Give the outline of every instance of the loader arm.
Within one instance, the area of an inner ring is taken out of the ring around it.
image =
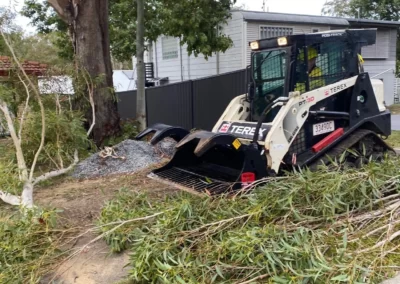
[[[303,126],[310,114],[310,108],[320,102],[346,89],[353,87],[357,80],[358,76],[353,77],[337,83],[320,88],[301,95],[297,92],[290,93],[289,100],[281,109],[274,120],[271,128],[265,140],[264,146],[266,150],[267,159],[269,167],[276,172],[278,172],[284,157],[288,152],[292,142]]]

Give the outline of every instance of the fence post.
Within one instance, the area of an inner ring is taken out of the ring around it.
[[[193,80],[190,80],[190,88],[191,104],[191,129],[195,128],[194,127],[194,99],[193,84]]]
[[[147,93],[147,89],[149,88],[145,88],[145,104],[146,116],[145,120],[146,118],[146,126],[149,127],[149,123],[148,118],[149,117],[148,112],[148,106]]]

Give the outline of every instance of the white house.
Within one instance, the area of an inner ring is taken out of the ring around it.
[[[370,75],[383,80],[385,84],[385,99],[388,106],[394,103],[395,86],[397,30],[400,26],[400,22],[381,21],[358,19],[350,19],[333,17],[289,14],[264,12],[240,11],[232,11],[232,17],[224,27],[223,32],[231,38],[234,46],[223,53],[217,53],[205,60],[202,55],[197,57],[189,56],[186,50],[186,46],[180,46],[179,39],[163,36],[153,43],[145,59],[146,62],[153,62],[155,77],[168,77],[168,83],[172,83],[230,72],[246,68],[250,61],[250,48],[248,43],[254,40],[291,34],[310,33],[331,30],[354,28],[377,28],[377,44],[362,49],[362,54],[365,60],[365,69]]]

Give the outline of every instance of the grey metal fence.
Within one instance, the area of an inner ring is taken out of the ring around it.
[[[155,123],[161,123],[183,127],[188,129],[192,128],[193,124],[192,105],[193,105],[192,98],[192,81],[187,81],[181,83],[171,84],[163,86],[146,89],[146,100],[147,124],[151,125]]]
[[[122,92],[117,92],[117,97],[118,101],[117,105],[119,114],[122,120],[123,119],[132,119],[136,118],[136,98],[137,100],[136,90],[132,91]]]
[[[211,130],[232,99],[237,96],[247,92],[246,74],[245,70],[242,70],[226,74],[195,80],[193,82],[193,127],[207,130]]]
[[[149,88],[146,89],[146,100],[147,124],[161,123],[179,126],[189,129],[195,128],[207,130],[211,130],[218,119],[226,108],[230,101],[236,96],[247,93],[246,69],[215,76],[157,87]],[[118,92],[118,109],[122,119],[136,118],[136,91]]]

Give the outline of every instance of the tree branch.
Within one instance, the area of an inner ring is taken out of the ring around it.
[[[258,276],[254,278],[244,282],[240,282],[239,284],[245,284],[254,283],[256,281],[261,280],[269,276],[269,274],[265,274]]]
[[[95,104],[93,96],[93,91],[94,87],[93,82],[89,75],[90,83],[89,85],[89,81],[87,79],[85,74],[83,75],[84,79],[88,88],[89,96],[89,100],[92,110],[92,123],[87,133],[87,138],[90,135],[95,125],[96,121],[96,120],[95,113],[96,115],[95,108]]]
[[[12,205],[20,205],[21,203],[21,198],[17,196],[10,194],[6,192],[0,191],[0,199],[4,201],[6,203]]]
[[[40,107],[42,124],[41,135],[41,139],[39,147],[34,157],[30,171],[29,176],[29,180],[32,181],[36,164],[40,154],[44,146],[45,138],[46,126],[45,111],[40,95],[37,96],[38,102]]]
[[[61,18],[64,21],[68,24],[70,23],[71,19],[72,18],[70,13],[68,12],[68,8],[70,5],[70,1],[68,0],[47,0],[47,1],[51,7],[52,7]]]
[[[29,180],[30,182],[33,178],[34,171],[36,164],[37,160],[44,145],[45,135],[45,115],[44,108],[43,104],[41,100],[40,94],[38,90],[35,85],[29,77],[25,71],[22,65],[18,59],[12,47],[4,33],[0,28],[0,32],[3,38],[5,43],[10,51],[14,60],[18,66],[19,70],[21,71],[31,87],[32,87],[33,91],[37,97],[40,108],[42,117],[42,125],[41,142],[39,147],[35,155],[31,168],[29,175]]]
[[[28,177],[27,167],[21,146],[21,142],[20,139],[18,139],[10,113],[8,107],[6,103],[0,99],[0,109],[3,113],[6,119],[9,132],[11,137],[13,141],[16,152],[17,161],[19,172],[20,170],[20,180],[24,182],[27,181]]]
[[[390,237],[385,240],[382,241],[369,248],[355,252],[358,254],[368,252],[375,249],[383,246],[389,242],[400,236],[400,231],[396,231],[398,232],[393,233]]]
[[[30,95],[29,89],[25,82],[22,79],[18,73],[18,76],[20,80],[24,86],[26,91],[27,97],[24,109],[21,116],[20,121],[20,125],[18,135],[18,136],[21,141],[23,125],[25,118],[25,116],[28,110],[29,105]]]
[[[72,163],[66,168],[61,169],[49,172],[43,175],[38,177],[33,180],[32,184],[35,185],[40,182],[47,180],[51,178],[59,176],[64,174],[71,170],[79,161],[78,152],[79,151],[75,150],[74,155],[74,162]]]

